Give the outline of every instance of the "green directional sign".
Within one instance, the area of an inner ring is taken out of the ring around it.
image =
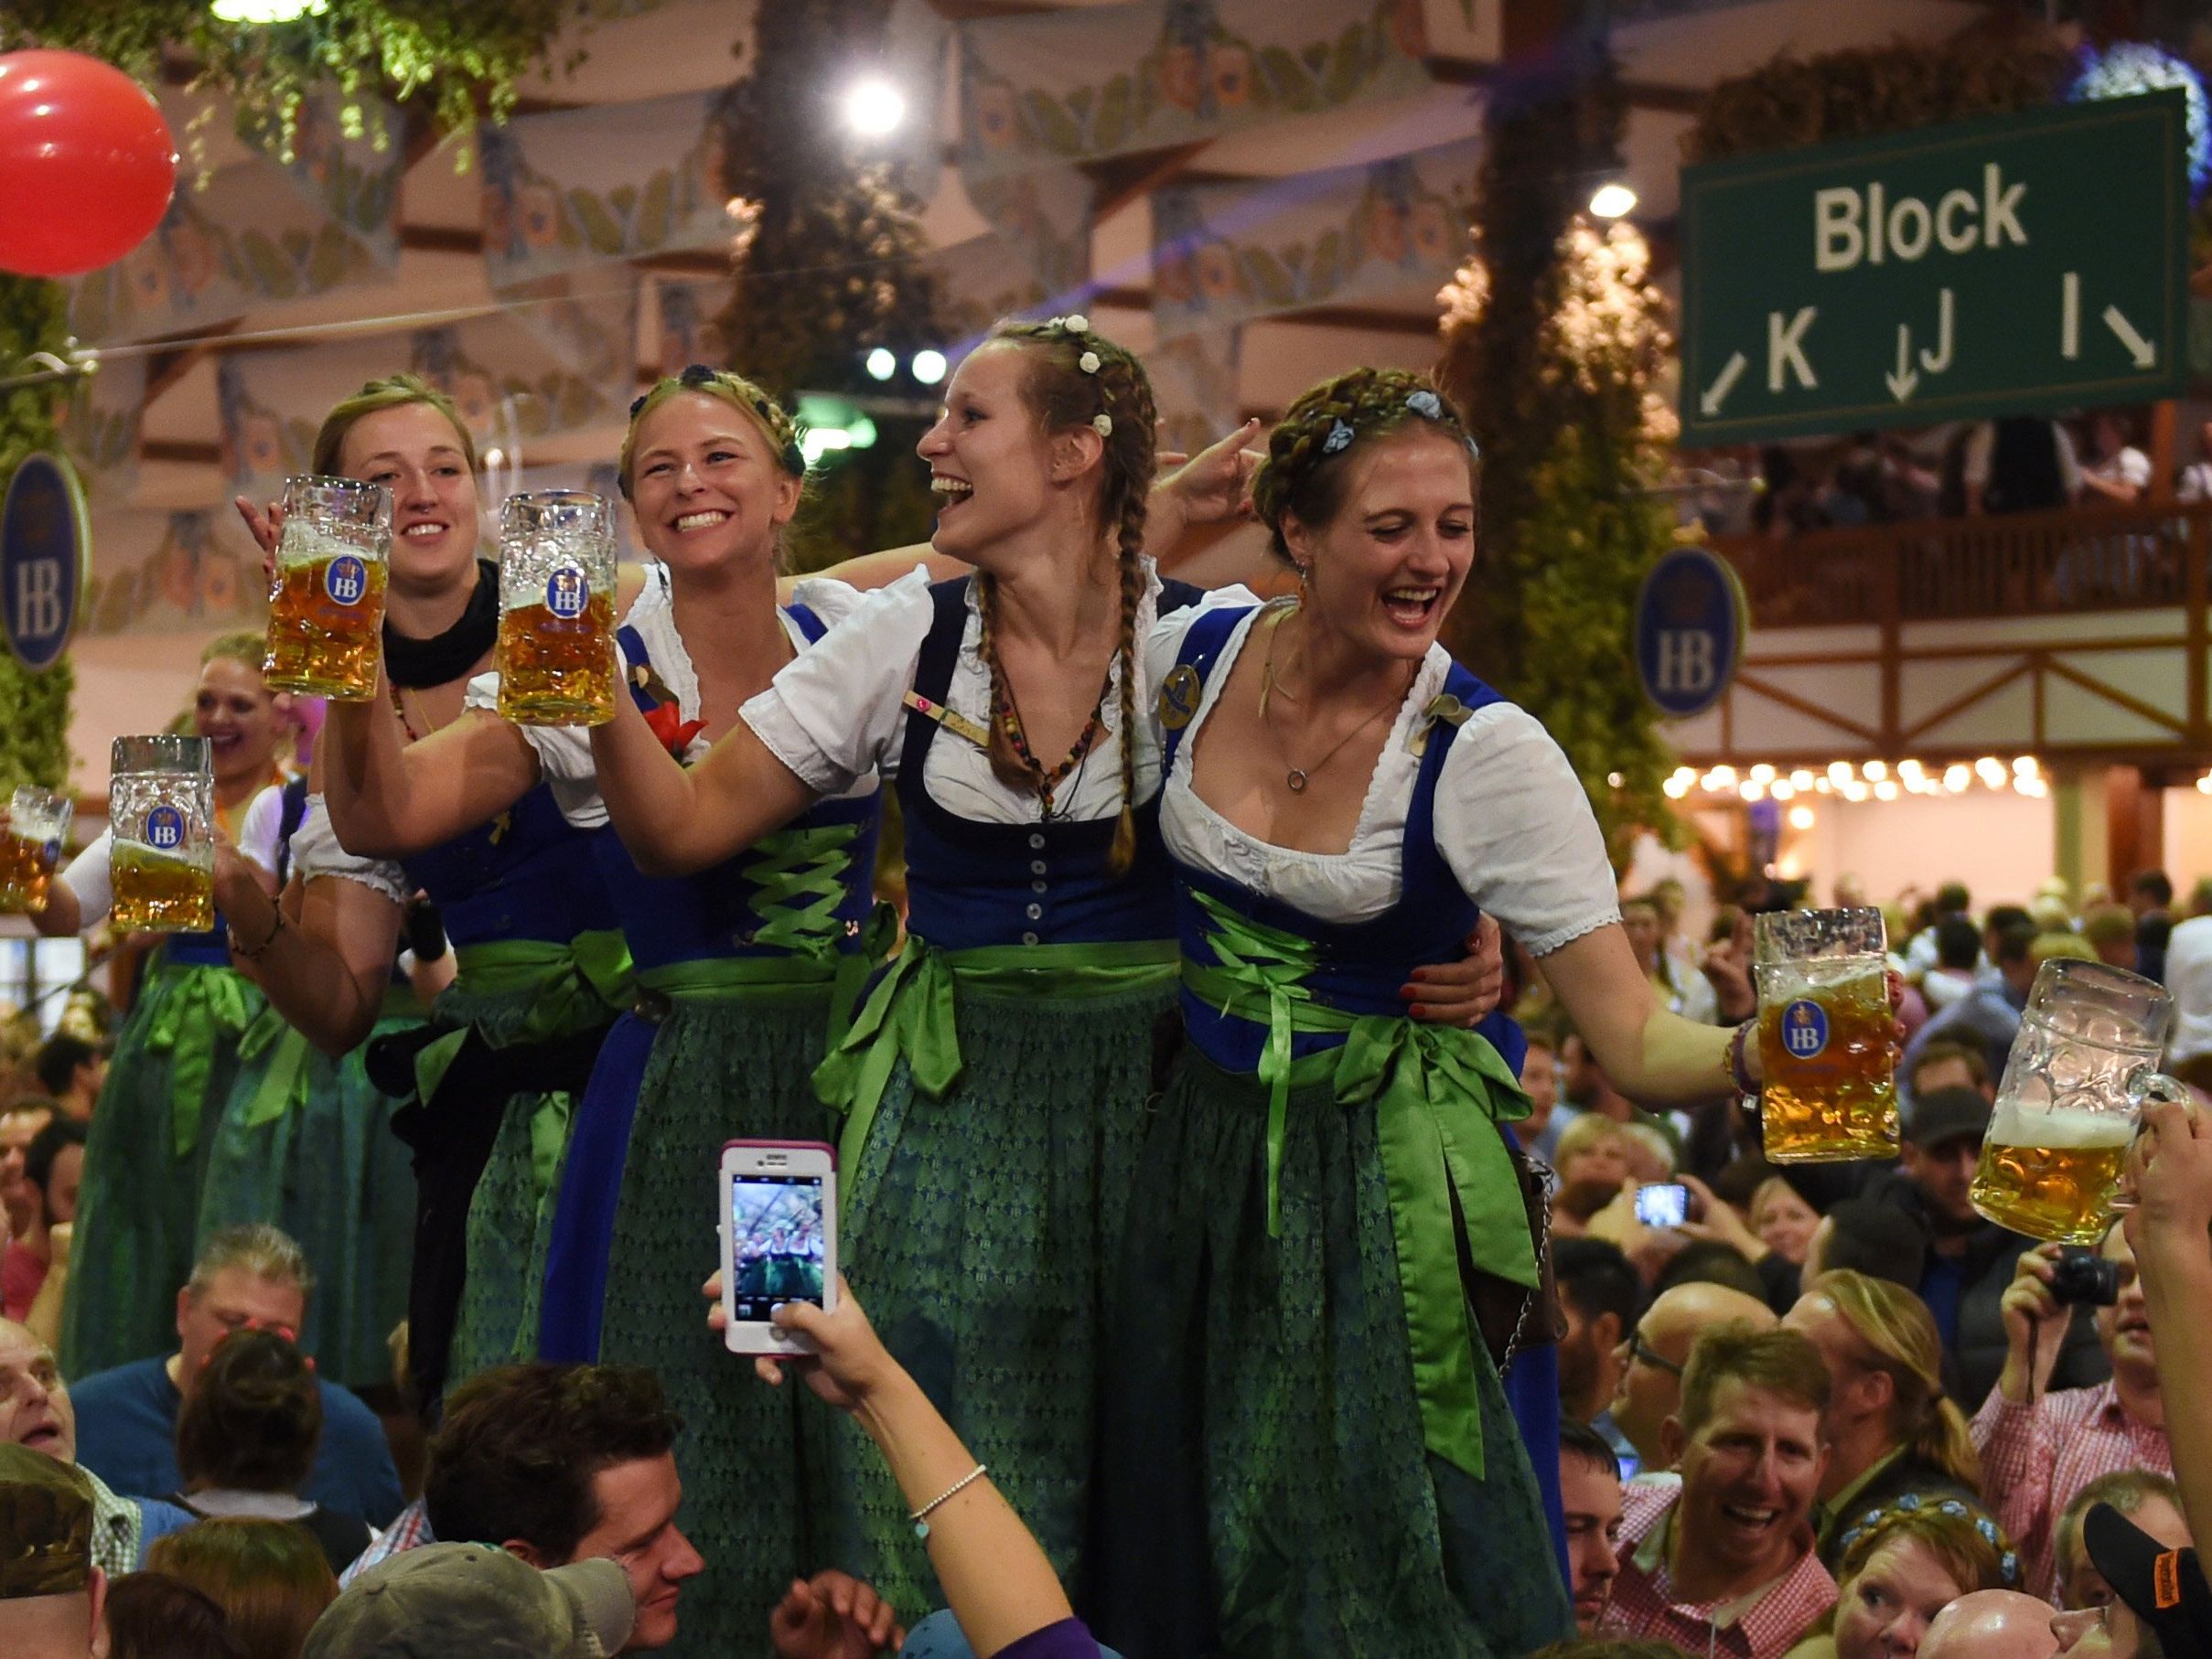
[[[2175,90],[1690,167],[1682,173],[1682,443],[1691,446],[2169,398],[2185,390],[2187,220],[2185,102]]]

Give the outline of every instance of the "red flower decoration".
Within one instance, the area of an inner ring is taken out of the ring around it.
[[[671,701],[658,704],[644,712],[644,719],[656,736],[674,758],[682,760],[691,742],[704,727],[703,720],[684,721],[678,702]]]

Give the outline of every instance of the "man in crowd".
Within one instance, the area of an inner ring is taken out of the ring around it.
[[[74,1386],[82,1463],[123,1491],[169,1493],[182,1485],[173,1446],[177,1412],[218,1343],[230,1332],[250,1324],[298,1332],[312,1287],[312,1273],[296,1242],[272,1226],[254,1224],[219,1229],[209,1239],[177,1300],[178,1353],[133,1363],[80,1379]],[[380,1421],[358,1397],[333,1384],[319,1381],[324,1424],[314,1466],[299,1495],[329,1509],[361,1515],[376,1527],[388,1523],[403,1504],[398,1475]]]
[[[2059,1613],[2051,1623],[2059,1643],[2059,1659],[2176,1659],[2212,1653],[2212,1587],[2207,1586],[2195,1549],[2170,1549],[2140,1530],[2110,1506],[2099,1505],[2089,1512],[2082,1532],[2091,1563],[2111,1587],[2116,1600],[2102,1608]]]
[[[2139,872],[2131,878],[2126,902],[2135,919],[2139,971],[2155,979],[2164,980],[2166,953],[2172,928],[2173,885],[2164,871],[2152,869]]]
[[[1845,1198],[1831,1204],[1815,1226],[1797,1283],[1808,1286],[1826,1271],[1852,1270],[1916,1289],[1926,1272],[1928,1246],[1927,1228],[1917,1218],[1874,1198]]]
[[[1566,1329],[1557,1345],[1562,1414],[1569,1421],[1591,1425],[1618,1451],[1627,1447],[1606,1411],[1620,1384],[1623,1338],[1635,1325],[1644,1301],[1642,1281],[1616,1244],[1595,1237],[1571,1237],[1555,1241],[1552,1264]]]
[[[2109,903],[2091,906],[2083,915],[2079,929],[2081,936],[2096,952],[2099,961],[2130,972],[2139,971],[2138,922],[2127,906]]]
[[[1578,1632],[1584,1637],[1598,1636],[1618,1568],[1617,1553],[1623,1515],[1623,1487],[1617,1461],[1603,1438],[1588,1426],[1568,1418],[1561,1427],[1560,1478],[1571,1580],[1569,1585]]]
[[[93,1508],[90,1492],[78,1471],[22,1447],[0,1444],[0,1643],[11,1659],[103,1659],[109,1648],[101,1623],[106,1579],[92,1555]]]
[[[1931,1621],[1918,1645],[1917,1659],[2049,1659],[2057,1648],[2049,1603],[2012,1589],[1994,1589],[1970,1593],[1952,1601]]]
[[[1909,1074],[1905,1075],[1905,1097],[1907,1102],[1946,1088],[1969,1088],[1993,1101],[1996,1083],[1979,1045],[1937,1043],[1921,1049]]]
[[[1938,888],[1932,905],[1935,919],[1910,940],[1906,948],[1907,978],[1923,979],[1938,963],[1943,924],[1955,920],[1964,920],[1970,928],[1970,893],[1962,883],[1949,881]]]
[[[0,1193],[12,1235],[0,1259],[0,1316],[27,1322],[50,1340],[58,1333],[87,1132],[84,1123],[59,1117],[38,1130],[24,1151],[19,1181]]]
[[[1919,983],[1932,1015],[1947,1010],[1974,989],[1981,953],[1982,935],[1963,914],[1944,917],[1926,937],[1932,940],[1931,959]]]
[[[676,1639],[682,1587],[708,1566],[675,1523],[683,1488],[672,1450],[679,1427],[652,1374],[644,1368],[536,1364],[499,1366],[470,1379],[448,1396],[445,1418],[432,1445],[423,1495],[341,1578],[349,1587],[399,1554],[443,1540],[497,1545],[540,1569],[605,1557],[622,1566],[637,1611],[625,1652],[660,1649]],[[868,1587],[833,1570],[795,1586],[775,1614],[769,1635],[778,1659],[809,1659],[837,1653],[848,1636],[865,1652],[895,1643],[894,1614]]]
[[[2004,1360],[2005,1330],[1998,1311],[2020,1252],[2033,1242],[1985,1220],[1972,1205],[1970,1188],[1991,1118],[1991,1102],[1971,1089],[1935,1090],[1917,1102],[1905,1129],[1901,1170],[1875,1179],[1867,1194],[1915,1218],[1930,1240],[1917,1290],[1937,1321],[1955,1397],[1969,1411],[1981,1405]],[[2046,1358],[2055,1361],[2061,1386],[2082,1386],[2100,1379],[2107,1372],[2088,1322],[2073,1322],[2070,1311],[2051,1327]],[[1822,1258],[1826,1267],[1843,1265]]]
[[[2117,1226],[2108,1235],[2099,1253],[2119,1270],[2119,1299],[2096,1311],[2094,1329],[2110,1364],[2110,1379],[2093,1386],[2052,1390],[2051,1378],[2061,1337],[2074,1311],[2053,1296],[2062,1248],[2049,1244],[2023,1253],[2001,1306],[2008,1349],[1997,1386],[1972,1422],[1972,1438],[1983,1466],[1984,1488],[1996,1516],[2022,1554],[2025,1589],[2049,1598],[2056,1589],[2055,1528],[2078,1491],[2099,1476],[2136,1467],[2173,1474],[2147,1306],[2131,1247]]]
[[[2020,920],[2004,924],[1998,931],[1991,955],[1997,972],[1994,982],[1980,982],[1921,1027],[1906,1048],[1902,1069],[1909,1077],[1922,1051],[1933,1043],[1965,1044],[1980,1047],[1992,1076],[2001,1076],[2036,971],[2030,950],[2036,933],[2034,922],[2024,915]]]
[[[1788,1651],[1836,1601],[1836,1585],[1815,1554],[1809,1517],[1826,1459],[1820,1423],[1829,1395],[1829,1375],[1817,1349],[1798,1333],[1727,1323],[1706,1331],[1693,1347],[1682,1382],[1680,1411],[1664,1423],[1664,1456],[1681,1472],[1680,1482],[1637,1482],[1624,1495],[1623,1557],[1611,1599],[1612,1625],[1627,1635],[1663,1640],[1713,1659],[1775,1659]]]
[[[412,1659],[423,1654],[529,1654],[535,1659],[589,1659],[628,1649],[636,1611],[618,1563],[592,1557],[541,1572],[508,1551],[470,1543],[424,1547],[392,1560],[340,1595],[319,1617],[303,1650],[306,1659]]]
[[[1645,1472],[1671,1468],[1672,1459],[1664,1450],[1664,1425],[1680,1407],[1685,1366],[1699,1332],[1725,1322],[1742,1322],[1760,1331],[1775,1327],[1777,1316],[1761,1300],[1734,1290],[1705,1282],[1692,1282],[1669,1290],[1655,1299],[1616,1352],[1620,1378],[1609,1412],[1616,1428],[1630,1443]]]
[[[68,1465],[77,1464],[77,1425],[70,1393],[62,1381],[50,1346],[21,1324],[0,1319],[0,1445],[21,1446]],[[81,1470],[94,1507],[92,1547],[96,1563],[113,1578],[139,1569],[146,1547],[157,1538],[189,1525],[194,1517],[179,1507],[156,1499],[120,1496],[88,1470]]]
[[[33,1066],[43,1092],[57,1105],[59,1115],[81,1122],[90,1122],[105,1076],[106,1062],[98,1047],[65,1032],[59,1032],[46,1040],[37,1052]]]
[[[2100,1477],[2082,1488],[2061,1515],[2054,1533],[2054,1552],[2060,1607],[2070,1610],[2104,1605],[2113,1599],[2111,1589],[2089,1560],[2082,1531],[2088,1511],[2100,1504],[2109,1504],[2143,1532],[2168,1548],[2191,1547],[2195,1542],[2182,1509],[2180,1492],[2172,1479],[2148,1470],[2132,1469]]]

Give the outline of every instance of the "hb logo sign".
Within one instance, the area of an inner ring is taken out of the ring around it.
[[[1796,1059],[1811,1059],[1823,1053],[1829,1038],[1829,1024],[1825,1011],[1815,1001],[1800,999],[1788,1004],[1782,1013],[1782,1039],[1785,1049]]]
[[[548,610],[554,615],[563,619],[573,619],[581,614],[588,600],[588,584],[582,571],[574,566],[564,566],[553,571],[548,579],[546,602]]]

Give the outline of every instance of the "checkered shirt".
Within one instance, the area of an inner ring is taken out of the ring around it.
[[[1666,1562],[1671,1516],[1682,1493],[1679,1482],[1638,1481],[1625,1487],[1620,1568],[1613,1587],[1605,1621],[1605,1634],[1665,1640],[1691,1654],[1715,1659],[1780,1659],[1836,1601],[1836,1585],[1813,1551],[1809,1528],[1800,1541],[1802,1553],[1790,1568],[1757,1590],[1724,1602],[1685,1603],[1675,1600]]]
[[[2013,1402],[1993,1388],[1971,1424],[1971,1439],[1982,1464],[1983,1484],[1995,1515],[2020,1551],[2024,1568],[2024,1589],[2046,1599],[2056,1599],[2056,1571],[2052,1542],[2056,1522],[2083,1486],[2109,1473],[2139,1468],[2172,1475],[2172,1459],[2165,1430],[2131,1418],[2121,1406],[2114,1384],[2109,1380],[2093,1387],[2049,1392],[2032,1407]]]
[[[360,1575],[399,1553],[436,1542],[428,1520],[425,1501],[418,1498],[402,1510],[390,1525],[338,1576],[340,1589],[349,1585]]]

